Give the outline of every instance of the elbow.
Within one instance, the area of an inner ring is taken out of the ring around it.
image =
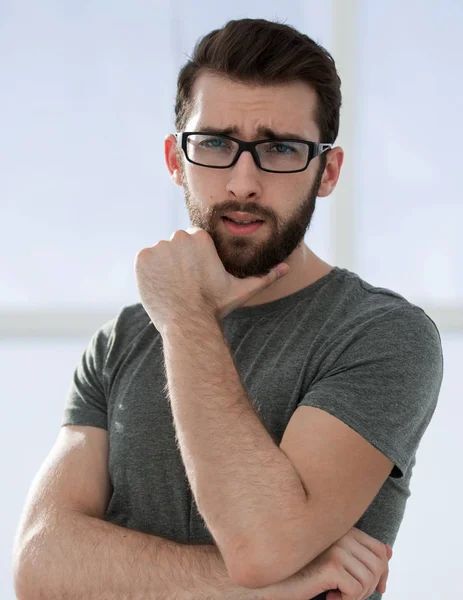
[[[231,566],[228,571],[231,579],[238,585],[253,589],[269,586],[284,581],[299,571],[308,564],[316,557],[310,544],[310,537],[300,525],[297,529],[287,526],[280,526],[272,531],[268,528],[260,528],[266,533],[252,536],[235,547],[234,553],[230,555],[230,559],[226,564]]]
[[[22,567],[13,569],[13,587],[16,600],[35,600],[45,598],[56,598],[56,595],[51,596],[49,586],[44,586],[45,581],[43,570],[41,576],[38,576],[36,572],[28,567],[24,566]]]
[[[33,583],[32,585],[30,574],[25,564],[22,562],[20,558],[15,558],[13,562],[13,586],[15,594],[15,598],[18,600],[33,600]]]
[[[12,572],[13,584],[16,600],[35,600],[40,597],[41,598],[47,595],[40,587],[39,582],[44,579],[39,574],[43,568],[40,563],[37,548],[30,539],[21,543],[17,540],[14,546],[12,560]]]
[[[246,588],[255,589],[266,587],[282,581],[294,573],[287,575],[281,572],[282,561],[282,555],[266,551],[250,549],[244,544],[240,544],[233,554],[233,559],[228,562],[228,573],[230,578],[235,584]]]
[[[16,600],[34,600],[31,592],[29,587],[26,587],[26,585],[21,579],[21,581],[15,578],[14,581],[14,591]]]
[[[260,565],[251,564],[248,560],[228,568],[229,577],[235,585],[251,589],[256,589],[268,586],[270,584],[267,579],[266,574]]]

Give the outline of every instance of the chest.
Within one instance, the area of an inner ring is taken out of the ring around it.
[[[169,400],[167,395],[162,342],[158,341],[144,352],[129,355],[120,367],[111,387],[108,405],[109,453],[109,469],[113,490],[110,511],[117,522],[140,530],[185,542],[212,543],[209,533],[198,511],[190,490],[186,473],[177,443]],[[255,347],[241,344],[231,351],[236,368],[249,400],[264,426],[278,445],[285,429],[304,392],[307,382],[307,364],[303,353],[293,353],[273,342]]]

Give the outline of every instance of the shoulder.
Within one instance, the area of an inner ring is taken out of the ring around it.
[[[440,335],[436,324],[423,308],[413,303],[396,291],[389,288],[373,284],[367,281],[354,272],[341,268],[337,282],[338,292],[335,297],[339,313],[343,313],[344,317],[338,320],[339,325],[347,328],[352,332],[353,328],[359,330],[374,326],[385,327],[389,325],[399,327],[405,326],[410,330],[415,330],[421,334],[440,339]]]
[[[415,370],[417,377],[427,371],[426,380],[432,375],[434,381],[440,381],[443,373],[443,355],[440,333],[434,321],[423,309],[395,291],[369,283],[353,272],[342,269],[323,298],[323,326],[320,330],[321,344],[321,364],[317,378],[322,378],[333,369],[345,369],[360,365],[377,374],[384,370],[388,377],[394,372],[406,370]]]
[[[132,346],[146,333],[153,337],[156,331],[141,303],[136,303],[122,307],[116,315],[101,325],[94,333],[91,344],[94,348],[94,352],[104,359],[106,363],[115,364],[121,359],[121,357],[131,350]]]

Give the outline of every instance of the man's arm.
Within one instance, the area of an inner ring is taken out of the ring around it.
[[[262,598],[262,591],[242,587],[233,583],[218,549],[211,545],[184,545],[159,537],[127,529],[76,511],[64,509],[50,511],[16,543],[13,556],[15,589],[18,600],[157,600],[255,600]]]
[[[240,379],[219,322],[210,316],[196,313],[173,319],[162,332],[168,396],[170,400],[176,434],[183,462],[198,509],[221,552],[232,578],[240,584],[248,585],[250,581],[246,573],[261,571],[263,557],[258,565],[254,565],[255,553],[248,553],[251,539],[257,548],[291,547],[295,529],[300,530],[307,517],[308,498],[306,490],[297,471],[285,453],[280,449],[255,412]],[[310,551],[310,538],[305,534],[308,555]],[[301,549],[304,554],[304,544],[297,544]]]
[[[171,600],[198,598],[253,599],[259,597],[252,590],[235,585],[217,548],[210,545],[186,545],[118,526],[104,521],[111,493],[111,487],[108,469],[108,432],[98,427],[72,425],[61,427],[57,440],[31,484],[16,534],[13,555],[13,569],[15,589],[19,600]]]
[[[177,437],[189,481],[200,512],[219,548],[232,579],[242,586],[257,588],[284,581],[312,561],[351,529],[369,506],[393,469],[394,463],[388,456],[339,419],[325,411],[307,406],[299,407],[292,416],[279,447],[254,410],[242,384],[219,321],[207,315],[193,314],[170,320],[162,331],[168,389]],[[342,380],[330,390],[332,395],[341,394]],[[371,375],[367,368],[363,373],[367,383]],[[385,375],[395,372],[392,367]]]

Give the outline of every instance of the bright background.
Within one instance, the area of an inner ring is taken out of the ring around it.
[[[0,0],[0,198],[1,206],[0,271],[0,371],[2,386],[0,409],[4,417],[0,448],[2,475],[0,557],[0,598],[12,600],[11,554],[13,538],[29,485],[58,435],[65,396],[74,369],[93,332],[124,305],[139,302],[132,265],[137,251],[190,225],[181,190],[170,181],[163,159],[163,139],[173,128],[176,77],[198,38],[232,18],[253,17],[284,20],[322,43],[334,55],[343,83],[340,143],[347,155],[337,190],[329,197],[319,199],[307,242],[326,262],[350,269],[370,283],[395,290],[426,310],[440,328],[446,372],[436,413],[421,443],[412,481],[412,495],[396,542],[385,597],[396,600],[450,598],[461,593],[454,582],[460,567],[462,526],[460,502],[463,490],[459,457],[463,457],[461,364],[463,355],[463,206],[456,179],[461,175],[461,120],[463,4],[458,0],[423,1],[303,0],[283,3],[273,0],[241,0],[232,3],[142,0],[94,2]]]

